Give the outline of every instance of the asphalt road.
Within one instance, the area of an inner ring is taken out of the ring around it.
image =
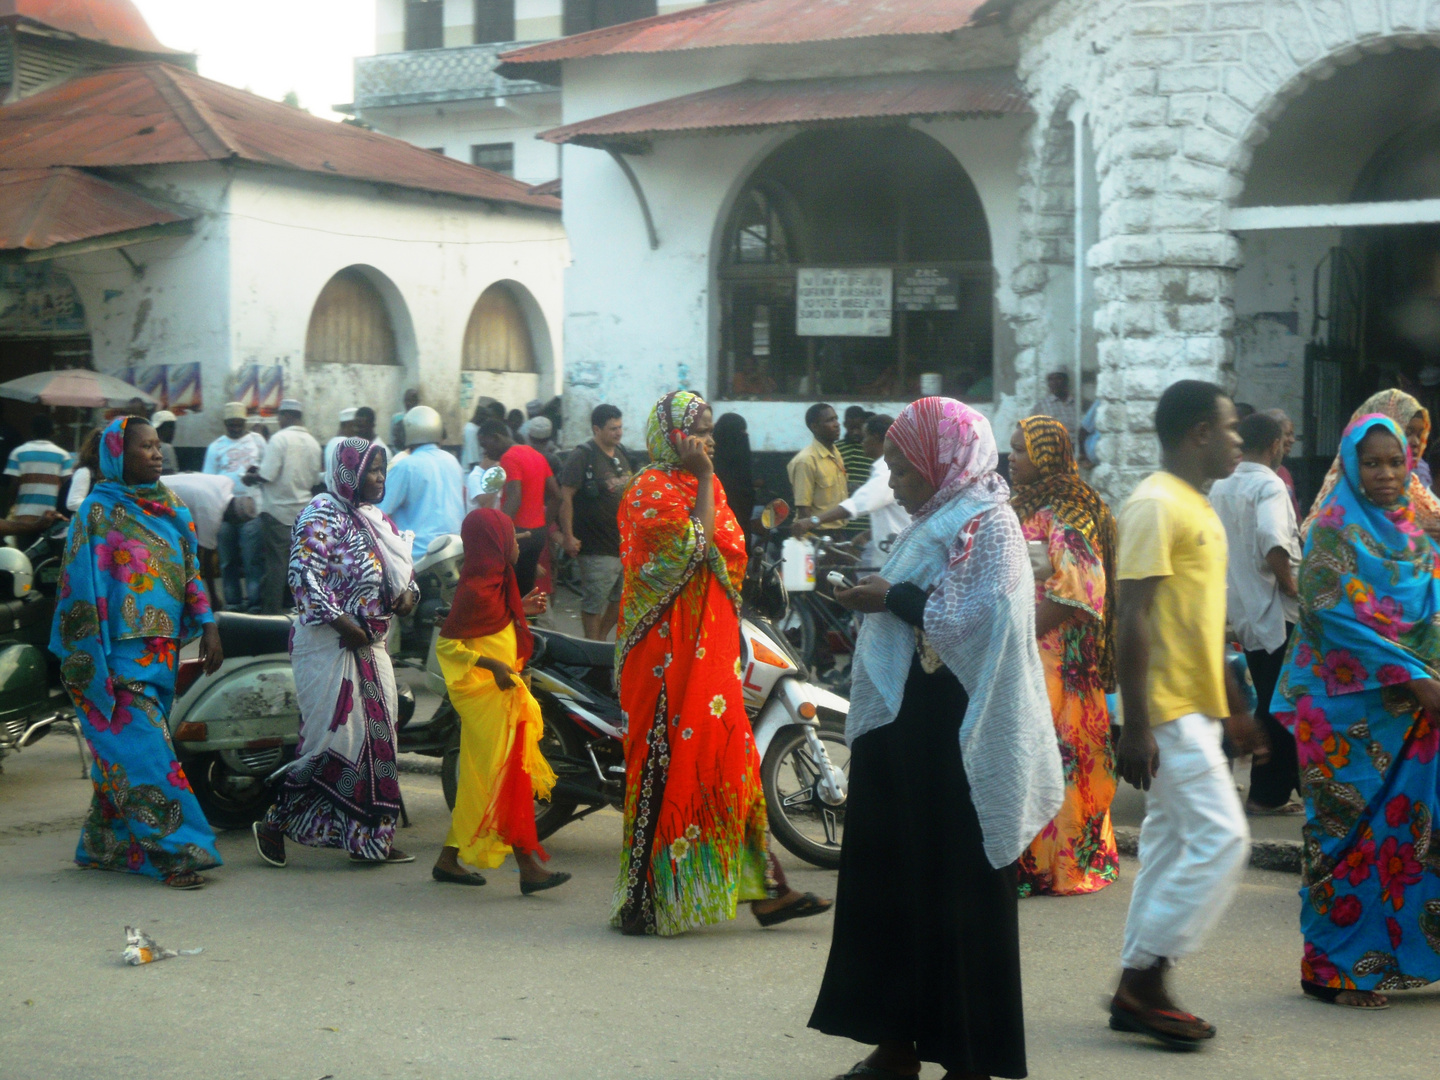
[[[501,868],[482,890],[434,884],[427,875],[448,822],[436,777],[405,774],[403,782],[416,826],[401,835],[419,861],[402,867],[354,868],[340,854],[295,849],[285,871],[260,865],[247,834],[225,833],[219,842],[226,863],[203,892],[172,893],[144,879],[79,870],[70,862],[89,784],[80,780],[73,742],[55,736],[6,762],[0,781],[0,871],[6,932],[0,936],[0,1076],[7,1080],[197,1075],[284,1080],[403,1078],[827,1078],[861,1057],[862,1047],[809,1032],[805,1025],[827,953],[831,916],[762,932],[745,913],[732,924],[670,940],[626,939],[606,927],[621,822],[608,812],[564,829],[549,844],[556,867],[574,871],[575,881],[551,894],[523,899],[513,870]],[[1202,1054],[1176,1055],[1108,1031],[1100,1005],[1113,979],[1133,863],[1125,862],[1123,881],[1094,897],[1026,900],[1022,920],[1031,1076],[1076,1079],[1124,1076],[1317,1080],[1379,1075],[1394,1080],[1435,1076],[1440,990],[1401,993],[1386,1014],[1360,1015],[1306,1001],[1298,993],[1295,879],[1252,870],[1229,917],[1206,951],[1182,967],[1176,982],[1185,1003],[1219,1025],[1221,1035]],[[126,923],[143,926],[165,946],[205,951],[136,969],[120,964]],[[796,885],[829,894],[834,876],[789,862]]]

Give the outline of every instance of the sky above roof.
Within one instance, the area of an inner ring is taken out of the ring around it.
[[[243,6],[216,0],[133,0],[157,37],[164,45],[198,53],[198,72],[208,77],[277,100],[294,89],[302,106],[318,116],[338,121],[342,115],[332,111],[333,105],[353,100],[353,58],[374,53],[375,29],[375,0],[248,0]]]

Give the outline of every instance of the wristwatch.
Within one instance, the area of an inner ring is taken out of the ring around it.
[[[812,529],[818,528],[821,524],[820,518],[812,514],[807,520],[806,524]]]

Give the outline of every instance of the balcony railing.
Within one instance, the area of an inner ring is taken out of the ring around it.
[[[354,74],[354,110],[359,111],[378,107],[513,96],[556,91],[555,87],[534,81],[509,79],[498,76],[495,71],[498,55],[528,42],[482,44],[460,47],[402,52],[355,58]]]

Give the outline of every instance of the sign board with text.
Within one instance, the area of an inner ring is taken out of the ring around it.
[[[889,268],[835,269],[801,268],[797,272],[796,309],[796,332],[798,336],[840,336],[889,337],[892,332],[893,271]]]
[[[895,309],[901,311],[959,311],[959,276],[955,270],[936,267],[915,267],[900,270],[895,285]]]

